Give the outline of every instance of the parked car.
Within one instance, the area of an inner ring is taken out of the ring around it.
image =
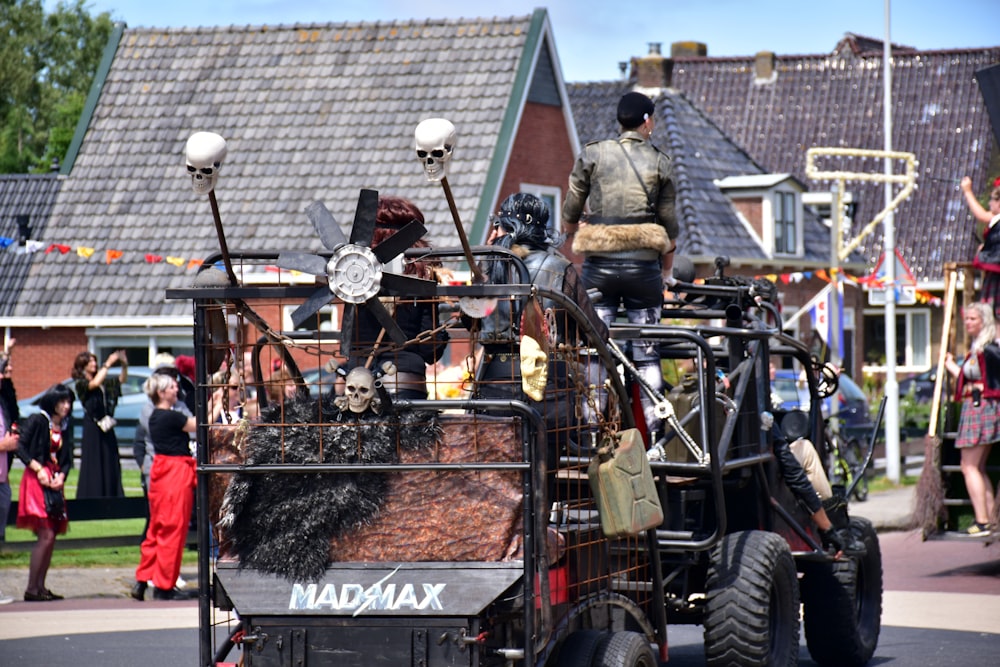
[[[835,402],[832,406],[832,413],[839,415],[846,426],[865,426],[870,424],[869,401],[863,390],[845,373],[839,375],[838,388],[834,398]],[[786,369],[776,370],[772,385],[773,392],[782,397],[782,410],[798,409],[809,410],[809,392],[803,381],[799,380],[798,371]],[[831,401],[824,401],[823,416],[831,414]]]
[[[309,388],[311,396],[318,397],[321,392],[328,394],[332,391],[335,384],[340,378],[336,372],[332,372],[323,367],[318,367],[302,371],[302,376],[304,381]]]
[[[120,447],[131,448],[134,438],[140,412],[148,399],[142,388],[144,382],[151,375],[151,368],[144,366],[129,366],[126,380],[122,385],[122,395],[119,400],[115,412],[115,417],[118,422],[114,428]],[[83,408],[79,400],[74,400],[71,418],[74,445],[79,446],[82,438]],[[22,417],[39,412],[39,407],[33,403],[43,395],[44,391],[35,395],[18,401],[19,410]],[[67,378],[61,383],[73,391],[74,383],[73,378]],[[120,373],[120,367],[116,366],[109,370],[110,375],[117,377]]]
[[[922,403],[930,401],[933,397],[937,378],[937,369],[935,367],[921,373],[910,375],[904,378],[900,379],[898,383],[900,397],[907,396],[912,392],[915,399],[918,403]]]

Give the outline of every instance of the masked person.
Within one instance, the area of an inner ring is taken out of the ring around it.
[[[572,251],[583,256],[582,278],[586,289],[597,289],[601,294],[593,301],[598,313],[607,325],[616,318],[619,307],[624,307],[628,321],[639,325],[659,322],[663,301],[664,284],[673,285],[672,268],[678,228],[675,210],[676,195],[671,159],[649,142],[654,126],[654,102],[644,94],[630,91],[620,99],[617,112],[622,134],[617,138],[587,144],[575,162],[562,211],[562,227],[567,236],[573,238]],[[663,381],[658,350],[655,343],[635,340],[630,343],[630,354],[633,362],[646,381],[658,391],[662,391]],[[646,424],[650,436],[661,428],[651,399],[643,393],[642,401]],[[586,204],[590,212],[585,224],[580,224]]]

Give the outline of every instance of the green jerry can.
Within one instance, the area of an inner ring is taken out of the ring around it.
[[[589,483],[597,504],[602,528],[606,537],[612,538],[636,535],[663,523],[663,513],[641,435],[638,429],[633,428],[621,432],[616,440],[603,445],[591,461],[588,468]]]

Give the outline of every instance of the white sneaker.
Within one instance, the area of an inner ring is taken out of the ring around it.
[[[186,581],[183,577],[179,575],[177,579],[175,584],[177,588],[183,589],[186,585]]]
[[[0,590],[0,605],[4,605],[12,603],[14,600],[14,598],[3,594]]]

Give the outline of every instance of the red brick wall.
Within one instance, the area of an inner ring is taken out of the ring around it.
[[[762,199],[758,197],[750,198],[732,198],[733,205],[739,213],[743,215],[760,238],[763,238],[763,228]]]
[[[12,353],[14,368],[13,380],[19,399],[30,397],[63,380],[70,377],[76,355],[87,348],[87,339],[83,328],[11,328],[10,335],[17,340]]]
[[[499,197],[498,202],[511,194],[518,192],[520,184],[524,182],[560,188],[564,196],[567,182],[575,157],[572,150],[563,108],[528,102],[526,106],[517,132]]]

